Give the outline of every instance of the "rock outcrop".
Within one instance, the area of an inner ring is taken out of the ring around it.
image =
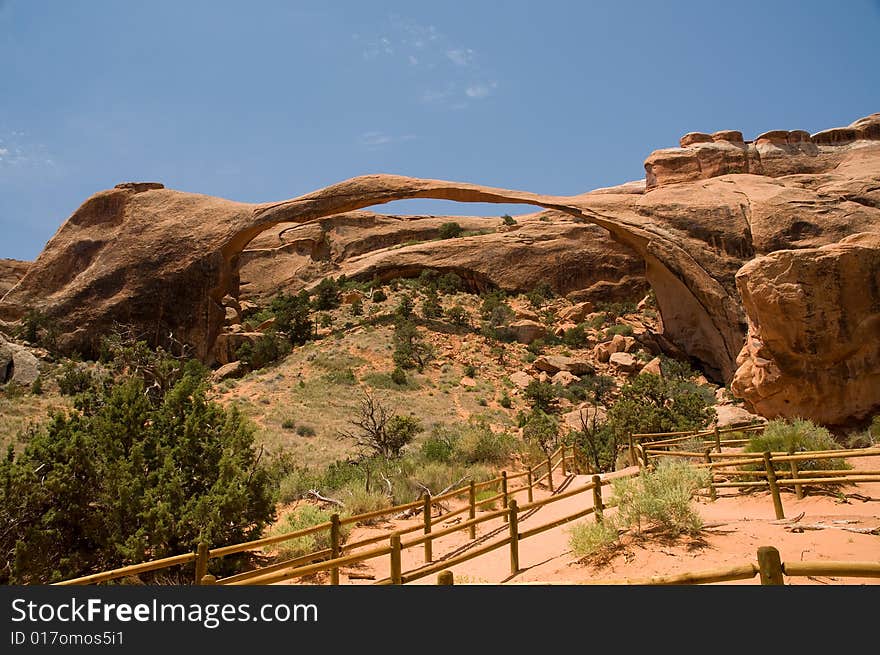
[[[248,298],[267,298],[281,291],[296,292],[330,275],[363,280],[418,276],[425,268],[459,275],[472,292],[496,287],[512,293],[526,292],[545,282],[559,295],[575,293],[594,302],[636,300],[647,288],[642,259],[628,247],[611,240],[607,231],[589,223],[577,222],[567,213],[548,211],[517,217],[515,226],[504,226],[499,217],[449,216],[391,216],[359,211],[332,216],[304,225],[281,224],[259,235],[243,252],[240,259],[241,295]],[[457,221],[467,236],[439,240],[440,225]]]
[[[477,261],[481,252],[509,258],[507,268],[523,265],[522,285],[553,268],[525,263],[531,253],[544,252],[549,256],[594,234],[606,244],[608,237],[644,262],[644,277],[654,290],[663,325],[662,340],[701,362],[709,378],[731,381],[747,330],[747,322],[735,273],[749,261],[779,250],[820,248],[857,233],[877,231],[880,220],[880,115],[875,114],[845,127],[809,135],[800,131],[768,132],[748,143],[735,130],[687,136],[683,148],[654,152],[646,162],[647,180],[570,197],[548,196],[463,183],[380,175],[355,178],[291,200],[254,205],[165,189],[154,183],[122,185],[89,198],[62,226],[24,276],[0,301],[0,320],[15,320],[31,307],[42,310],[61,327],[60,346],[69,350],[93,351],[98,337],[120,323],[132,325],[146,338],[157,343],[172,336],[192,344],[194,353],[206,360],[216,360],[215,346],[226,319],[225,296],[240,297],[241,252],[261,233],[296,224],[316,238],[299,240],[296,248],[320,262],[334,246],[321,235],[320,221],[395,200],[427,198],[472,202],[530,204],[550,212],[547,221],[523,221],[519,229],[472,237],[412,245],[382,253],[369,246],[330,266],[333,276],[343,272],[366,276],[423,267],[442,255],[452,271],[454,262],[475,279],[515,281],[517,274]],[[769,328],[750,310],[753,326],[762,333]],[[808,360],[810,348],[792,341],[793,356],[803,347]],[[861,376],[861,369],[853,364],[848,375]],[[620,283],[619,279],[576,284]],[[565,270],[573,271],[573,260],[566,260]],[[532,243],[516,242],[529,233]]]
[[[40,367],[39,360],[26,348],[17,344],[6,341],[0,334],[0,384],[12,382],[22,385],[29,386],[36,380],[40,373]]]
[[[14,259],[4,259],[0,258],[0,298],[20,281],[24,276],[31,262],[22,261]]]
[[[732,384],[733,394],[746,400],[749,408],[767,418],[805,416],[826,424],[841,424],[867,416],[880,408],[880,235],[879,231],[847,237],[838,243],[816,249],[780,251],[750,262],[737,273],[737,282],[749,320],[749,334],[738,360],[739,366]]]

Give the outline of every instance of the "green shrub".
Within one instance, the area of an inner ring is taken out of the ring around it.
[[[456,459],[465,463],[478,463],[501,464],[505,463],[516,449],[516,438],[506,432],[494,433],[488,423],[483,419],[472,417],[462,429],[461,437],[456,446]]]
[[[366,490],[365,485],[359,482],[351,482],[334,491],[334,497],[345,504],[345,513],[352,516],[371,512],[391,506],[391,500],[388,495],[377,489]]]
[[[502,219],[502,224],[506,226],[512,226],[517,224],[517,221],[511,216],[507,214],[506,214],[501,217]]]
[[[609,550],[620,545],[618,529],[614,520],[607,518],[602,522],[597,523],[590,520],[573,525],[569,530],[569,545],[576,556],[585,557],[597,554],[604,550]]]
[[[95,378],[90,370],[71,361],[65,362],[56,378],[59,388],[61,394],[71,396],[85,392],[91,388],[96,382]]]
[[[631,325],[627,324],[617,324],[611,326],[607,329],[605,333],[607,338],[612,337],[618,335],[629,336],[633,336],[633,329]]]
[[[715,416],[711,395],[690,383],[641,373],[622,387],[618,399],[608,412],[608,423],[622,439],[631,433],[647,433],[696,430],[705,427]]]
[[[499,400],[500,406],[506,409],[510,409],[512,405],[512,402],[508,394],[504,392]]]
[[[558,431],[559,427],[556,418],[539,409],[533,411],[523,427],[523,439],[527,442],[537,445],[545,454],[549,454],[556,448],[558,441]]]
[[[405,372],[401,367],[396,367],[390,375],[390,378],[393,383],[397,385],[404,385],[407,381],[407,377]]]
[[[440,293],[450,295],[458,293],[464,290],[465,286],[464,282],[460,276],[454,273],[448,273],[439,277],[437,281],[437,288]]]
[[[766,451],[775,452],[797,453],[813,451],[841,449],[841,445],[836,442],[828,430],[805,419],[796,419],[789,421],[777,419],[767,424],[763,433],[752,435],[748,443],[744,447],[744,452],[761,453]],[[801,460],[797,463],[799,470],[824,469],[842,470],[852,468],[842,459]],[[774,470],[788,471],[789,463],[774,463]]]
[[[547,413],[551,413],[556,410],[558,403],[558,393],[556,388],[552,384],[534,379],[527,385],[523,393],[524,396],[534,410],[538,410]]]
[[[246,341],[236,351],[237,358],[251,370],[260,369],[286,356],[291,350],[290,342],[279,338],[275,334],[270,333],[261,335],[254,342]]]
[[[414,307],[414,302],[412,297],[409,294],[405,293],[400,296],[397,307],[395,309],[395,314],[400,317],[407,319],[412,316]]]
[[[582,348],[586,346],[588,342],[588,338],[585,329],[584,323],[581,323],[565,331],[562,338],[563,342],[568,346],[574,348]]]
[[[275,318],[274,328],[279,334],[283,335],[291,345],[302,345],[309,341],[313,336],[312,324],[310,316],[311,305],[308,292],[304,290],[297,295],[288,295],[283,292],[271,300],[269,310]]]
[[[633,527],[639,531],[648,527],[656,527],[674,537],[684,534],[696,534],[702,529],[702,519],[691,503],[693,493],[709,484],[709,470],[699,469],[679,461],[661,461],[655,470],[642,472],[638,477],[614,479],[613,483],[614,501],[618,503],[617,519],[622,526]]]
[[[432,347],[413,323],[408,320],[399,320],[396,325],[392,340],[394,350],[392,357],[396,366],[403,369],[417,368],[420,372],[433,357],[434,352]]]
[[[477,370],[474,365],[469,363],[465,365],[463,370],[464,376],[473,378],[476,376]]]
[[[373,291],[372,296],[372,302],[377,303],[381,303],[387,301],[387,295],[382,289],[378,288]]]
[[[309,491],[320,487],[320,479],[311,471],[304,467],[296,467],[284,475],[281,479],[278,485],[278,500],[282,503],[290,503],[305,498]]]
[[[459,237],[462,232],[462,228],[460,224],[456,222],[446,222],[441,225],[439,229],[439,237],[442,239],[447,239]]]
[[[314,296],[312,300],[312,305],[316,311],[326,311],[334,309],[338,307],[340,303],[340,296],[341,290],[338,281],[332,277],[328,277],[321,280],[315,288],[313,292]]]
[[[281,424],[282,429],[289,430],[293,430],[296,426],[294,419],[290,418],[284,418]]]
[[[607,302],[603,303],[598,303],[596,307],[597,311],[605,313],[607,317],[607,320],[615,320],[621,316],[637,312],[637,305],[633,302]]]
[[[290,513],[269,532],[270,536],[274,536],[306,529],[318,525],[329,522],[332,512],[321,509],[313,505],[303,505]],[[299,537],[270,546],[277,551],[279,559],[284,560],[298,557],[329,548],[330,544],[330,532],[329,528],[305,536]],[[341,531],[344,540],[350,531],[350,526],[342,526]]]
[[[435,290],[431,289],[426,293],[426,297],[421,306],[422,315],[426,318],[437,318],[443,315],[443,309]]]
[[[493,489],[481,489],[475,493],[475,507],[480,511],[494,511],[498,506],[498,498],[490,501],[488,499],[498,495],[499,492]]]
[[[468,314],[464,307],[459,303],[457,303],[446,310],[445,314],[447,319],[455,325],[464,326],[468,325],[469,321]]]
[[[445,426],[436,426],[431,433],[422,443],[420,449],[420,454],[426,461],[450,463],[454,457],[460,436],[456,431]]]
[[[42,376],[38,375],[34,380],[31,386],[30,392],[34,395],[42,395],[43,391],[42,382]]]
[[[9,453],[0,463],[0,513],[16,530],[0,531],[0,551],[6,554],[6,565],[0,572],[0,583],[42,583],[191,551],[200,540],[215,544],[236,543],[256,538],[274,515],[274,499],[267,470],[260,463],[254,447],[254,429],[240,413],[208,400],[207,369],[197,362],[162,359],[156,365],[167,381],[148,389],[143,378],[133,372],[102,388],[90,391],[96,400],[75,413],[57,413],[29,440],[21,454]],[[235,560],[218,565],[234,566]]]
[[[313,437],[317,434],[315,428],[309,425],[302,424],[296,427],[296,431],[297,435],[301,437]]]

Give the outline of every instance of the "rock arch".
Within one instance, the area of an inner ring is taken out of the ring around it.
[[[239,254],[255,236],[278,223],[304,223],[331,215],[404,199],[425,198],[469,202],[526,204],[559,211],[596,224],[645,259],[647,279],[656,292],[666,335],[718,376],[728,381],[734,373],[736,356],[742,346],[745,321],[738,301],[653,219],[627,209],[610,213],[593,208],[585,196],[550,196],[471,184],[388,175],[356,177],[290,200],[261,204],[248,204],[161,188],[155,184],[126,184],[97,194],[85,202],[58,231],[22,280],[0,301],[0,317],[8,320],[20,317],[28,309],[41,309],[58,323],[64,333],[60,344],[68,350],[93,351],[96,337],[117,323],[133,325],[147,338],[159,343],[170,334],[193,344],[200,359],[211,361],[213,344],[223,325],[222,297],[235,290]]]

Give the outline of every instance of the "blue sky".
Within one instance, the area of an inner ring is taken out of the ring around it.
[[[344,2],[153,0],[149,2],[0,0],[0,257],[34,258],[59,226],[90,194],[128,180],[160,181],[169,187],[256,203],[293,197],[358,174],[387,173],[466,181],[553,194],[572,194],[644,177],[643,160],[654,149],[673,146],[684,132],[739,128],[748,139],[768,129],[824,130],[880,110],[880,2],[610,2],[542,1]],[[512,208],[409,200],[386,206],[386,211],[499,215]]]

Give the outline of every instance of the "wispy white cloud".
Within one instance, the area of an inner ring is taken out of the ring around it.
[[[55,162],[46,145],[32,141],[23,131],[14,130],[4,133],[0,130],[0,168],[26,168],[51,167],[55,166]]]
[[[474,58],[474,51],[469,48],[453,48],[446,51],[446,57],[456,65],[464,67],[471,65]]]
[[[395,63],[399,66],[406,66],[410,72],[406,74],[413,80],[413,94],[423,104],[445,109],[462,109],[468,107],[470,103],[490,97],[499,88],[494,74],[483,65],[478,51],[441,32],[434,25],[425,25],[397,16],[389,16],[382,25],[379,37],[366,37],[361,34],[353,34],[352,39],[359,45],[363,59],[367,61],[385,60],[386,65]]]
[[[481,82],[468,85],[464,92],[469,98],[478,99],[486,98],[491,95],[497,87],[497,81],[491,81],[487,82]]]
[[[393,135],[380,131],[369,131],[362,134],[358,137],[358,144],[369,149],[375,149],[397,143],[405,142],[415,139],[415,135]]]

